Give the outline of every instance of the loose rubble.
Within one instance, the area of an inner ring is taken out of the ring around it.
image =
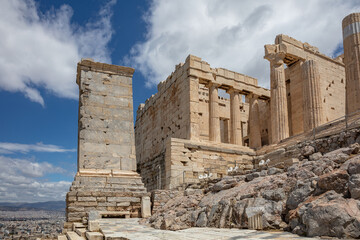
[[[195,227],[244,228],[249,228],[249,216],[256,214],[262,214],[262,225],[264,229],[279,229],[306,236],[321,236],[343,238],[360,238],[360,163],[359,144],[355,143],[347,147],[334,150],[330,152],[320,152],[319,148],[308,145],[304,146],[299,157],[300,161],[285,169],[263,167],[247,174],[228,176],[221,179],[213,179],[186,186],[185,190],[180,191],[176,194],[172,193],[173,197],[166,200],[162,206],[158,206],[153,216],[142,222],[158,229],[177,230]],[[168,190],[159,190],[156,194],[160,194]]]

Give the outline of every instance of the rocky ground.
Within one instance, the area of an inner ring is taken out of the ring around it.
[[[181,195],[171,199],[150,218],[143,222],[157,229],[179,230],[194,227],[248,228],[248,216],[257,213],[262,215],[264,229],[279,229],[306,236],[325,236],[341,238],[360,238],[360,157],[359,144],[355,143],[349,147],[341,148],[325,154],[316,151],[316,147],[309,145],[302,147],[299,162],[285,169],[269,168],[258,169],[245,175],[230,176],[220,179],[216,179],[188,186]]]

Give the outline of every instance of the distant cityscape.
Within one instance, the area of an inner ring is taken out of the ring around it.
[[[39,209],[30,209],[10,206],[6,207],[2,206],[0,202],[0,240],[17,240],[24,239],[28,240],[45,239],[57,239],[57,235],[62,232],[63,224],[65,220],[65,210],[61,211],[55,207],[56,210],[48,209],[49,210]]]

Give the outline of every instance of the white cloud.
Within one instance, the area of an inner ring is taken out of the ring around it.
[[[282,33],[319,47],[320,51],[328,55],[332,55],[334,51],[342,42],[341,20],[348,14],[360,10],[360,1],[346,0],[342,1],[334,0],[306,0],[302,1],[294,0],[281,1],[277,0],[244,0],[240,1],[236,0],[199,0],[195,1],[189,0],[154,0],[149,11],[145,17],[148,27],[146,40],[134,46],[125,60],[134,64],[147,79],[147,85],[152,85],[164,80],[174,69],[174,65],[184,61],[189,53],[200,57],[215,67],[223,67],[258,78],[262,86],[269,87],[269,63],[263,59],[264,53],[264,44],[273,44],[276,35]]]
[[[27,159],[18,159],[0,156],[0,202],[31,202],[59,200],[65,200],[66,193],[69,189],[71,182],[65,181],[52,182],[50,181],[38,179],[50,173],[65,173],[66,171],[47,162],[38,163]]]
[[[72,9],[68,5],[64,5],[59,9],[54,9],[44,14],[39,13],[34,0],[6,0],[1,2],[0,15],[0,89],[13,92],[22,92],[29,100],[45,105],[39,89],[43,89],[60,97],[77,99],[78,91],[75,81],[76,73],[76,64],[83,57],[90,57],[98,61],[111,62],[109,51],[107,47],[113,32],[110,20],[112,13],[110,9],[116,0],[109,1],[100,11],[98,19],[89,22],[84,26],[78,26],[71,23]]]
[[[55,145],[39,143],[33,144],[24,144],[14,143],[0,142],[0,153],[3,154],[10,154],[18,152],[23,153],[27,153],[31,151],[38,152],[55,152],[59,153],[64,152],[74,152],[77,150],[75,149],[65,149],[59,146]]]

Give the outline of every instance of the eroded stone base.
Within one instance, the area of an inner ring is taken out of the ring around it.
[[[141,201],[143,197],[147,197],[151,196],[147,192],[141,180],[141,178],[137,173],[129,171],[95,171],[88,170],[78,172],[66,197],[67,206],[66,213],[67,222],[87,222],[88,213],[91,211],[130,211],[130,217],[141,217]]]

